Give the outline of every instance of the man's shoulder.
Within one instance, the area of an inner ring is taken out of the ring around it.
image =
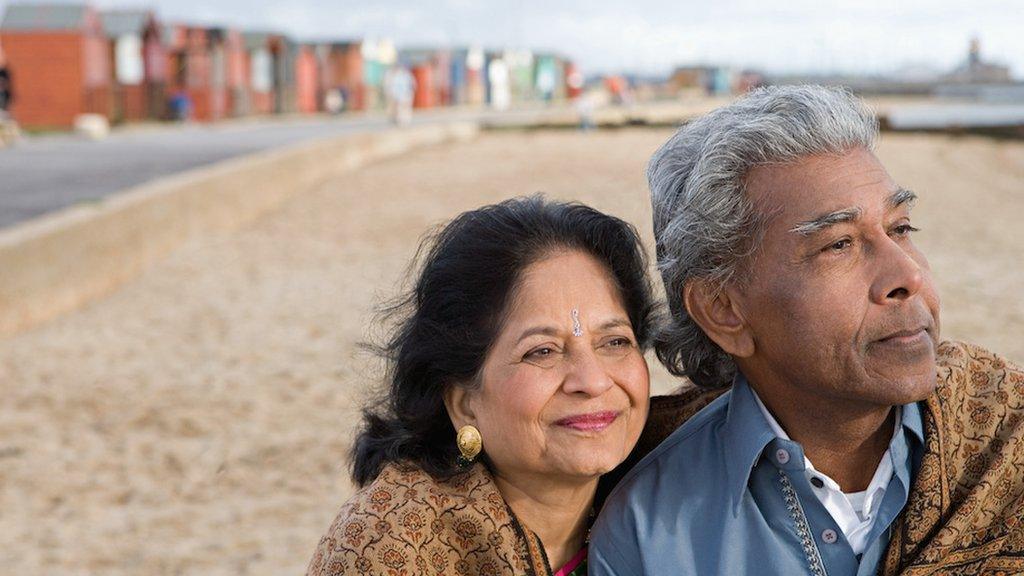
[[[623,492],[632,492],[642,499],[643,484],[653,489],[656,485],[663,485],[658,479],[671,476],[673,487],[682,487],[690,477],[710,478],[716,474],[715,460],[720,460],[723,453],[719,448],[717,431],[726,418],[730,394],[726,389],[710,391],[700,390],[677,395],[652,398],[651,419],[636,450],[630,460],[623,464],[626,471],[608,497],[613,499]]]

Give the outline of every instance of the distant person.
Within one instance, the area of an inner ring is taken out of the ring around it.
[[[8,119],[10,108],[14,98],[13,83],[7,61],[6,57],[0,47],[0,120]]]
[[[464,213],[447,225],[424,250],[426,259],[414,288],[397,308],[399,323],[384,351],[389,363],[387,395],[366,411],[353,448],[353,480],[362,488],[345,504],[317,548],[308,569],[309,576],[420,574],[585,576],[588,532],[598,478],[621,463],[633,447],[646,419],[649,381],[644,356],[654,309],[644,253],[637,233],[629,224],[583,205],[552,202],[537,196],[511,200]]]
[[[389,70],[385,77],[385,92],[388,105],[389,115],[393,123],[397,125],[405,125],[411,122],[413,104],[417,82],[411,72],[402,66],[396,66]]]
[[[503,59],[494,59],[489,62],[487,66],[487,72],[489,87],[489,94],[490,104],[493,109],[501,111],[507,110],[511,104],[511,80],[509,66]]]
[[[542,100],[549,103],[553,100],[557,82],[554,69],[549,66],[545,66],[538,69],[536,80],[536,87],[541,96]]]
[[[595,129],[597,126],[595,117],[599,102],[600,96],[595,90],[588,90],[576,97],[573,103],[579,119],[579,127],[581,131],[588,132]]]
[[[1024,371],[1008,360],[975,345],[941,340],[939,300],[926,257],[913,242],[913,193],[897,184],[872,152],[879,125],[862,101],[844,91],[812,86],[761,88],[684,126],[652,156],[648,169],[657,253],[672,318],[656,339],[657,356],[672,374],[689,376],[699,391],[652,400],[651,419],[640,444],[650,452],[626,475],[606,501],[591,535],[591,575],[963,575],[1024,574]],[[711,402],[692,418],[693,407]]]
[[[627,79],[621,76],[607,76],[605,79],[605,87],[609,94],[613,104],[621,106],[632,106],[634,102],[633,94]]]
[[[345,102],[344,91],[338,88],[334,88],[327,91],[324,97],[324,107],[327,112],[331,114],[339,114],[344,110]]]
[[[192,117],[192,101],[187,91],[183,89],[179,89],[174,92],[170,99],[170,108],[172,115],[172,119],[182,122],[189,121]]]

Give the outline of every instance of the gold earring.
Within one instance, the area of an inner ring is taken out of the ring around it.
[[[482,448],[482,439],[479,430],[475,427],[471,425],[464,425],[457,431],[457,445],[463,459],[468,463],[472,462],[479,454]]]

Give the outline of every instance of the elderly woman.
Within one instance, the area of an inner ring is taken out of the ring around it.
[[[353,478],[361,488],[345,505],[316,550],[308,571],[310,575],[364,574],[585,575],[586,549],[598,478],[624,461],[636,442],[647,417],[649,375],[643,352],[648,342],[653,307],[645,256],[634,229],[627,223],[582,205],[551,202],[538,196],[511,200],[462,214],[440,231],[427,253],[415,287],[398,309],[403,318],[384,350],[390,363],[388,395],[367,412],[353,449]]]

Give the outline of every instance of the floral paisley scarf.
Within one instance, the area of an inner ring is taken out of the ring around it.
[[[417,467],[389,464],[373,482],[357,492],[344,506],[318,545],[307,571],[308,576],[372,575],[377,576],[414,576],[430,574],[488,576],[552,576],[541,542],[532,532],[520,524],[498,491],[491,475],[483,464],[477,463],[466,472],[444,481],[437,481]],[[586,574],[585,548],[574,564],[558,571],[560,576],[582,576]]]

